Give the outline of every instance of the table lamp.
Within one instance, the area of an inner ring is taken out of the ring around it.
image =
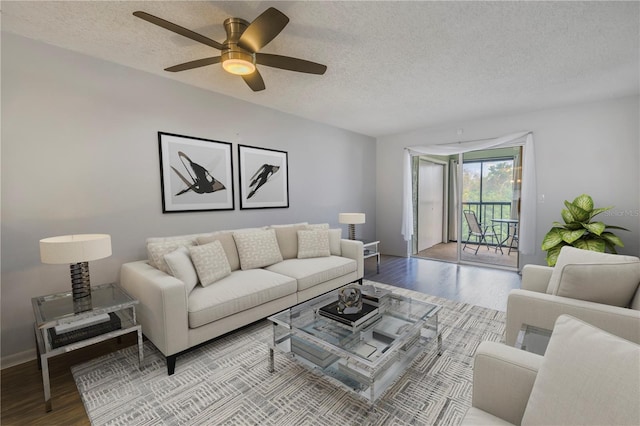
[[[348,224],[349,234],[349,240],[355,240],[355,224],[361,224],[365,223],[365,213],[339,213],[339,223],[344,224]]]
[[[80,234],[78,235],[70,235],[47,238],[40,240],[40,253],[42,262],[48,264],[70,264],[70,273],[74,305],[78,305],[83,310],[91,310],[91,295],[90,278],[88,261],[109,257],[112,253],[110,235],[104,234]]]

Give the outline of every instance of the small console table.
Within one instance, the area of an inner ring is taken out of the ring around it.
[[[139,303],[118,286],[114,284],[105,284],[91,288],[91,305],[88,309],[84,305],[81,310],[74,303],[71,291],[32,298],[32,305],[36,321],[34,325],[38,358],[42,372],[45,406],[47,412],[52,410],[48,364],[48,359],[52,357],[132,332],[137,332],[139,363],[140,368],[143,360],[143,344],[141,326],[136,321],[135,305]]]

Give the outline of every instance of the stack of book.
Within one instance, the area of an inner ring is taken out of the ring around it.
[[[361,312],[354,314],[343,314],[338,311],[338,300],[320,308],[318,312],[320,315],[351,327],[358,327],[377,315],[379,311],[377,307],[367,302],[363,303]]]
[[[121,327],[121,319],[114,313],[109,313],[107,318],[102,321],[90,325],[82,324],[77,324],[82,322],[75,323],[48,329],[51,345],[53,349],[87,339],[122,328]]]

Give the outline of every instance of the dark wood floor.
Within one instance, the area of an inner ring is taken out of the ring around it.
[[[365,259],[365,278],[375,281],[413,290],[448,299],[503,311],[506,310],[507,297],[510,290],[520,288],[521,276],[516,272],[484,267],[480,267],[416,258],[406,258],[381,255],[380,273],[376,273],[376,266],[374,258]]]
[[[50,371],[53,412],[45,413],[43,398],[42,379],[35,360],[2,370],[1,379],[1,417],[0,422],[3,426],[12,425],[86,425],[90,424],[70,370],[71,366],[101,355],[135,344],[135,336],[133,333],[122,338],[122,342],[118,343],[115,339],[52,358],[50,362]],[[376,264],[374,258],[365,260],[365,278],[371,280],[426,293],[445,298],[500,310],[505,310],[508,291],[520,287],[520,276],[514,272],[440,262],[416,258],[404,258],[389,256],[381,256],[380,274],[376,272]]]

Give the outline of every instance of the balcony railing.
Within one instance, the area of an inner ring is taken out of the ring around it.
[[[487,225],[492,226],[492,219],[507,219],[511,218],[511,202],[463,202],[462,205],[463,211],[470,210],[475,213],[479,223],[483,224],[483,227]],[[463,215],[462,222],[462,230],[461,234],[462,242],[476,242],[475,236],[470,238],[472,239],[467,240],[467,236],[469,235],[469,227]],[[496,223],[495,228],[496,233],[505,235],[506,229],[501,229]],[[494,244],[497,242],[489,240],[489,244]]]

